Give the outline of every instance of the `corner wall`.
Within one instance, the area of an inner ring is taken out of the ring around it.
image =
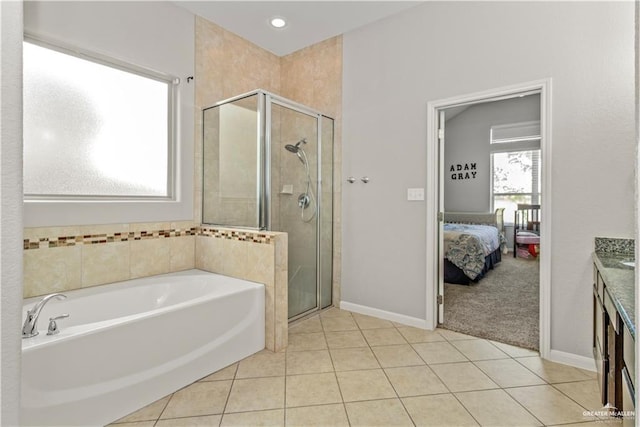
[[[0,2],[0,45],[2,53],[0,59],[0,139],[2,143],[0,147],[0,272],[0,369],[0,425],[12,426],[19,425],[21,346],[20,330],[22,279],[20,242],[22,231],[22,64],[22,40],[23,36],[22,13],[22,1]]]

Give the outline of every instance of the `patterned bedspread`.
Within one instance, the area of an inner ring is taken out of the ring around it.
[[[459,268],[472,280],[476,278],[483,270],[485,263],[485,257],[493,252],[501,246],[501,236],[496,227],[487,225],[453,224],[448,223],[443,225],[444,235],[444,253],[446,258]]]

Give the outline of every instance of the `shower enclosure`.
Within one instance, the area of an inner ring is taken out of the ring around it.
[[[203,224],[288,232],[288,316],[291,321],[332,303],[333,161],[334,120],[309,108],[264,91],[259,90],[223,101],[203,110]]]

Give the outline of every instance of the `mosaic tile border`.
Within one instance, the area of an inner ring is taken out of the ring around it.
[[[73,236],[44,237],[36,239],[24,239],[23,244],[23,250],[29,250],[99,244],[154,239],[188,236],[201,236],[267,244],[271,244],[272,236],[264,233],[222,229],[210,227],[193,227],[186,229],[177,229],[146,231],[124,232],[119,232],[99,234],[92,234]]]
[[[229,240],[247,241],[257,243],[271,244],[272,236],[264,233],[224,229],[220,229],[213,227],[199,227],[198,235],[207,237],[222,238]]]
[[[629,254],[633,254],[635,251],[635,239],[610,238],[596,237],[595,240],[595,253],[607,253],[611,254],[616,253]]]

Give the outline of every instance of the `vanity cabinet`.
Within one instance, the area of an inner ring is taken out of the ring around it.
[[[621,296],[621,291],[626,290],[617,283],[608,283],[603,276],[595,263],[593,282],[593,351],[597,369],[600,392],[600,399],[603,407],[609,407],[619,415],[623,415],[622,420],[624,425],[633,425],[635,419],[626,411],[634,411],[635,393],[635,328],[621,301],[626,296]]]
[[[608,349],[608,318],[603,304],[604,288],[603,282],[598,271],[594,268],[593,310],[594,316],[593,349],[594,358],[596,363],[597,375],[600,391],[600,400],[604,405],[608,400],[607,379],[609,370]]]

